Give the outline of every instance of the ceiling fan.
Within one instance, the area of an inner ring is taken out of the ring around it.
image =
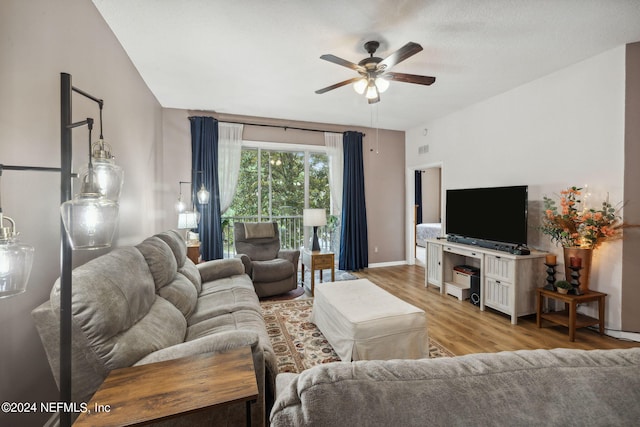
[[[367,41],[364,46],[370,57],[363,59],[357,64],[348,61],[331,54],[325,54],[319,58],[357,71],[359,76],[332,85],[315,91],[319,95],[331,90],[353,83],[355,91],[366,96],[369,104],[380,102],[380,93],[384,92],[389,86],[389,81],[394,81],[426,85],[431,85],[436,81],[435,77],[393,72],[389,71],[392,67],[423,50],[422,46],[414,42],[410,42],[384,59],[373,56],[380,44],[378,41]]]

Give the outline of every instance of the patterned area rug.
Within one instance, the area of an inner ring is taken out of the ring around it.
[[[297,373],[319,364],[340,361],[336,353],[316,325],[310,322],[313,299],[302,299],[282,302],[262,302],[261,304],[268,333],[277,359],[279,372],[292,372]],[[430,338],[429,347],[430,357],[449,357],[454,355],[440,344]]]

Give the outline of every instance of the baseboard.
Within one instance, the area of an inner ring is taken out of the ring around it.
[[[389,267],[394,266],[407,265],[407,261],[406,260],[404,261],[398,261],[390,262],[376,263],[370,264],[369,263],[368,268],[372,268]]]
[[[612,337],[619,339],[627,340],[631,341],[640,342],[640,333],[628,332],[617,330],[605,329],[605,334]]]

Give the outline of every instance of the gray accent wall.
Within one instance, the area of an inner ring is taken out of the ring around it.
[[[125,169],[125,181],[120,208],[120,219],[115,245],[135,244],[160,229],[157,214],[157,183],[162,126],[162,110],[113,34],[90,0],[1,0],[0,5],[0,164],[60,167],[60,72],[71,73],[75,86],[104,99],[104,137],[112,146],[118,162]],[[27,292],[8,299],[0,299],[0,402],[54,402],[59,400],[57,389],[30,313],[32,309],[44,302],[60,272],[60,179],[57,173],[14,172],[4,170],[2,178],[2,206],[5,214],[15,219],[23,241],[35,247],[34,264]],[[73,98],[73,119],[77,122],[91,116],[97,120],[92,139],[98,139],[98,106],[76,94]],[[41,426],[51,414],[0,414],[0,426]],[[87,128],[78,128],[73,131],[74,170],[87,163]],[[74,266],[105,253],[103,251],[74,252]]]

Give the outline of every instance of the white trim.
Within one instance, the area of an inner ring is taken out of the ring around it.
[[[640,333],[628,332],[617,330],[605,329],[605,335],[613,337],[619,339],[627,340],[631,341],[640,342]],[[593,329],[596,330],[598,329]]]
[[[409,263],[405,260],[401,261],[398,261],[386,262],[369,264],[367,268],[377,268],[386,267],[397,266],[406,265]]]

